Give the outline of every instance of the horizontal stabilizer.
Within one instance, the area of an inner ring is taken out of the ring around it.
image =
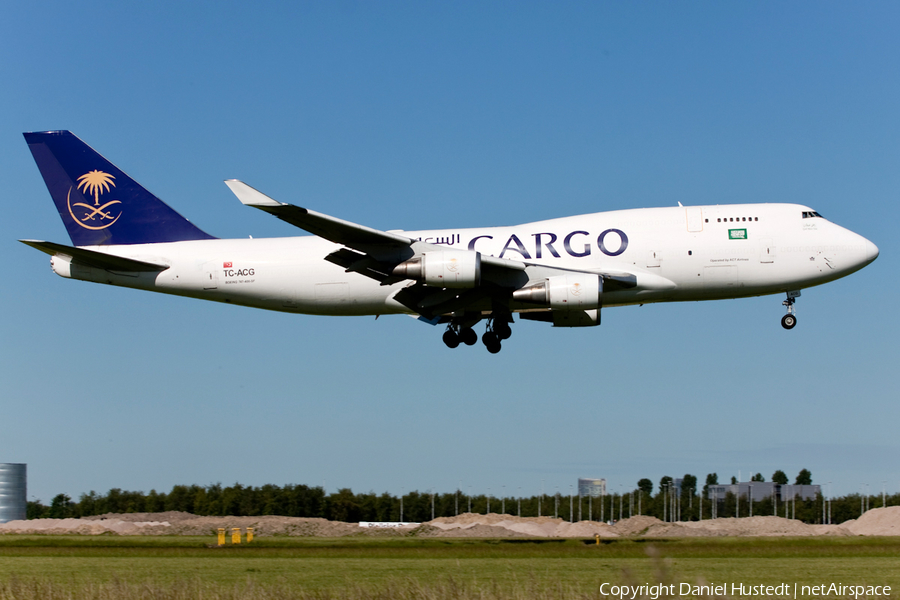
[[[72,247],[47,241],[27,240],[19,240],[23,243],[52,256],[68,256],[75,262],[89,267],[124,272],[158,272],[168,269],[169,265],[145,262],[81,248]]]

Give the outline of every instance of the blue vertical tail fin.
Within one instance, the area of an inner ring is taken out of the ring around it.
[[[69,131],[23,133],[25,138],[72,241],[75,246],[138,244],[213,239],[140,185]]]

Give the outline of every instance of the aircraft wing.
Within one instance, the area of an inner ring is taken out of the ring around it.
[[[346,268],[370,276],[389,273],[399,263],[415,255],[416,251],[443,250],[447,247],[419,241],[405,236],[371,228],[290,204],[279,202],[241,181],[233,179],[224,182],[244,205],[260,209],[284,221],[313,234],[351,249],[338,251],[329,256],[328,260]],[[491,270],[525,271],[526,264],[519,261],[482,256],[482,267]],[[406,279],[402,277],[386,277],[374,276],[385,285]]]
[[[29,240],[18,240],[21,242],[51,256],[63,256],[71,258],[75,262],[90,267],[122,272],[159,272],[168,269],[170,265],[141,261],[76,247],[72,247],[47,241]]]
[[[421,242],[408,237],[371,228],[290,204],[279,202],[238,180],[225,180],[226,184],[244,205],[260,209],[284,221],[330,241],[364,252],[375,246],[410,247],[415,243],[419,247],[444,250],[443,246]],[[482,263],[498,267],[524,271],[526,264],[519,261],[483,256]]]
[[[449,250],[446,246],[427,243],[398,234],[381,231],[307,209],[277,201],[238,180],[226,180],[226,184],[244,205],[260,209],[286,222],[344,247],[328,255],[325,259],[344,268],[347,272],[357,272],[379,281],[383,285],[390,285],[410,278],[393,272],[398,265],[424,252]],[[527,285],[530,279],[537,277],[582,272],[481,255],[481,285],[470,289],[445,289],[417,284],[403,289],[394,298],[421,315],[430,318],[499,299],[501,303],[507,302],[512,291]],[[592,273],[601,276],[615,287],[635,287],[635,276],[629,273]]]
[[[370,228],[293,205],[279,202],[238,180],[228,180],[224,182],[244,205],[260,209],[284,221],[330,241],[356,249],[366,248],[375,245],[385,245],[398,247],[408,247],[414,242],[411,238]]]

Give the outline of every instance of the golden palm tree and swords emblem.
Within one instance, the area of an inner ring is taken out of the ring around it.
[[[121,200],[110,200],[101,205],[100,196],[109,191],[111,187],[115,187],[113,175],[97,170],[93,170],[83,175],[78,178],[77,189],[84,193],[94,197],[94,205],[92,206],[84,202],[78,202],[72,203],[71,194],[73,188],[71,186],[67,197],[69,211],[76,223],[88,229],[95,230],[105,229],[117,221],[123,212],[113,216],[110,207],[121,204]],[[76,216],[76,208],[78,213],[81,217]]]

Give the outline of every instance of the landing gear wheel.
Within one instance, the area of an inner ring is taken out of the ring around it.
[[[470,327],[466,327],[461,329],[459,333],[459,338],[466,346],[471,346],[477,343],[478,339],[477,333]]]
[[[494,354],[498,353],[501,349],[501,344],[500,340],[496,334],[492,331],[487,331],[482,337],[482,341],[485,346],[490,353]]]
[[[786,307],[787,313],[781,320],[782,327],[787,330],[791,329],[796,325],[797,321],[794,305],[796,298],[800,296],[800,290],[788,291],[786,294],[786,299],[781,303]]]
[[[442,339],[446,346],[450,348],[455,348],[459,345],[460,341],[459,337],[455,331],[451,329],[447,329],[443,335]]]
[[[495,321],[493,325],[493,330],[497,337],[501,340],[506,340],[511,336],[512,332],[510,327],[508,323],[504,322],[499,322]]]
[[[787,330],[792,329],[796,325],[797,321],[796,316],[792,314],[788,314],[783,316],[781,320],[782,327]]]

